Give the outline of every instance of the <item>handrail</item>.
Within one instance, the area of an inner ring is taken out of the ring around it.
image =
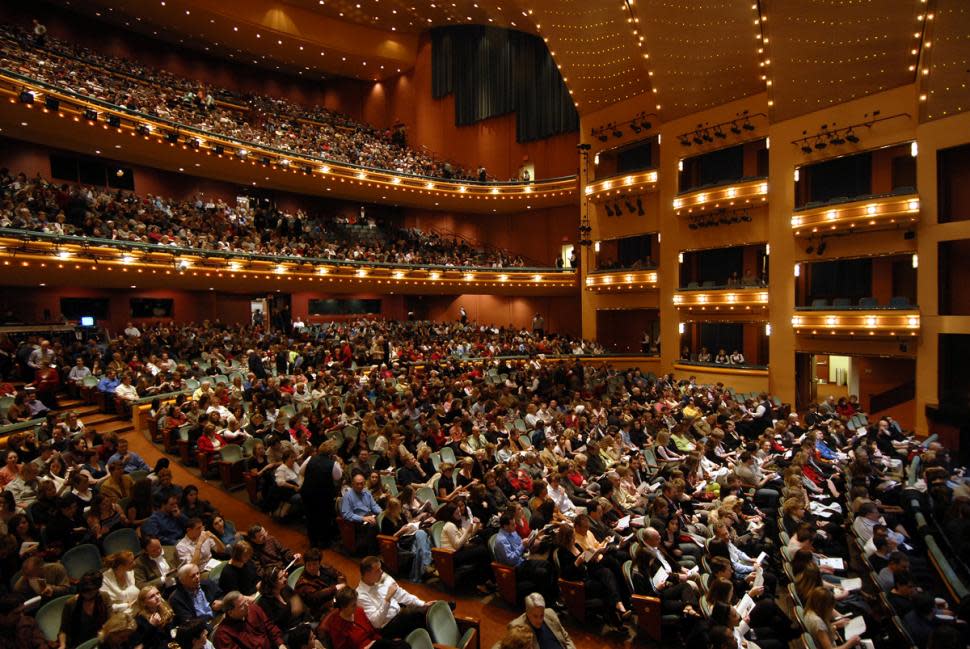
[[[760,181],[764,181],[768,180],[768,176],[745,176],[735,179],[720,179],[715,182],[705,184],[687,188],[678,189],[677,196],[693,193],[702,190],[708,190],[721,188],[734,184]]]
[[[173,121],[166,118],[152,115],[107,102],[99,98],[89,96],[27,76],[4,67],[0,66],[0,78],[6,77],[8,81],[18,84],[31,84],[47,91],[64,95],[76,101],[87,103],[140,120],[159,124],[177,132],[190,132],[211,140],[222,141],[241,149],[255,149],[269,152],[288,158],[298,157],[316,164],[330,164],[356,170],[380,173],[418,180],[451,183],[456,185],[490,187],[529,187],[541,192],[544,185],[576,180],[576,174],[526,182],[516,181],[499,181],[455,180],[439,177],[367,166],[298,151],[286,150],[255,142],[239,139],[229,135],[207,131],[191,125]]]
[[[893,191],[876,194],[866,194],[849,197],[837,197],[845,200],[830,199],[829,201],[819,202],[810,201],[802,206],[796,206],[793,211],[796,212],[820,209],[831,206],[845,205],[851,203],[881,199],[914,195],[919,194],[915,187],[904,186]]]
[[[704,362],[689,360],[679,359],[674,364],[701,368],[719,371],[724,370],[733,370],[766,371],[770,368],[768,365],[744,364],[719,364],[711,362]]]
[[[116,248],[125,251],[140,251],[170,255],[176,257],[183,255],[191,255],[206,258],[216,258],[228,261],[264,261],[276,263],[287,262],[297,264],[329,265],[333,266],[399,269],[428,269],[457,272],[547,273],[574,273],[575,269],[562,269],[555,267],[515,267],[457,266],[424,263],[414,264],[403,264],[388,262],[345,260],[287,255],[274,255],[180,247],[134,241],[126,241],[83,236],[54,234],[37,231],[9,228],[0,228],[0,236],[27,242],[42,241],[57,245],[70,244],[88,247],[97,246]]]

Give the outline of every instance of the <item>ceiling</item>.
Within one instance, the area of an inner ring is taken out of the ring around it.
[[[582,116],[641,94],[652,98],[641,107],[665,121],[767,91],[771,118],[776,122],[915,81],[926,98],[921,104],[921,118],[932,120],[970,107],[967,85],[970,62],[970,5],[964,0],[633,0],[236,0],[229,4],[220,0],[63,0],[76,9],[159,38],[244,62],[314,78],[337,76],[376,80],[407,71],[416,61],[419,34],[431,27],[454,24],[483,24],[523,30],[543,36]]]

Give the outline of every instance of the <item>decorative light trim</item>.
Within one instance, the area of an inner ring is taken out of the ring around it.
[[[678,195],[673,201],[673,207],[676,215],[681,216],[702,214],[717,210],[759,206],[767,204],[768,182],[764,179],[756,179],[713,188],[707,188]]]
[[[769,302],[769,294],[767,288],[727,288],[723,289],[692,291],[679,291],[674,294],[672,300],[673,304],[678,310],[691,312],[696,311],[721,311],[729,313],[733,311],[744,314],[767,309]]]
[[[597,293],[610,292],[633,292],[641,290],[652,290],[657,288],[658,280],[658,274],[657,270],[643,271],[620,271],[615,272],[590,274],[585,279],[586,290]]]
[[[642,194],[657,191],[658,173],[655,169],[644,172],[621,175],[598,181],[588,184],[584,190],[586,196],[593,201],[599,201],[616,198],[622,196]]]
[[[796,236],[811,236],[840,230],[844,231],[867,230],[893,228],[918,222],[920,215],[920,200],[918,194],[914,194],[862,199],[833,206],[823,206],[799,211],[791,217],[791,226]]]
[[[802,336],[870,338],[911,338],[918,335],[921,323],[920,314],[917,309],[907,310],[874,310],[861,310],[801,311],[792,316],[791,323],[796,335]]]

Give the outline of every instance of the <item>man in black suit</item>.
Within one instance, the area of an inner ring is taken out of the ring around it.
[[[199,567],[193,563],[187,563],[178,570],[176,587],[169,599],[169,603],[175,615],[175,622],[179,625],[196,618],[200,618],[209,621],[222,609],[222,601],[217,599],[218,587],[211,581],[201,579]]]
[[[338,492],[336,486],[343,474],[341,465],[335,460],[336,444],[329,440],[320,445],[318,453],[309,460],[305,469],[303,481],[300,492],[307,518],[307,530],[311,548],[327,548],[333,543],[336,524],[336,515],[335,502]]]

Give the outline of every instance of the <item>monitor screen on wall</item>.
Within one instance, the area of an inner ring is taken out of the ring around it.
[[[130,301],[130,317],[135,318],[170,318],[174,316],[174,300],[170,299],[140,298],[132,298]]]
[[[60,299],[60,310],[63,317],[70,321],[77,321],[86,316],[91,317],[97,320],[105,320],[109,319],[109,300],[101,298],[64,297]]]
[[[310,315],[377,315],[381,313],[381,299],[310,299],[308,307]]]

